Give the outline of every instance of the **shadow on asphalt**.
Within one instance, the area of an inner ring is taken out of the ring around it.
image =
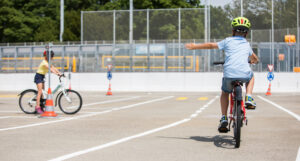
[[[235,141],[233,137],[234,136],[226,135],[217,135],[215,136],[192,136],[188,138],[172,137],[165,137],[161,136],[161,138],[165,138],[182,139],[190,139],[201,142],[210,142],[214,143],[215,146],[221,148],[231,149],[235,149]]]
[[[190,137],[190,139],[202,142],[213,142],[215,146],[222,148],[231,149],[235,149],[235,141],[233,137],[234,136],[224,135],[218,135],[214,136],[194,136]]]

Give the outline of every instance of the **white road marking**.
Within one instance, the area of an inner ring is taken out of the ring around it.
[[[285,112],[286,112],[297,119],[299,122],[300,120],[300,116],[285,108],[267,99],[263,97],[259,96],[258,97],[266,102],[267,102],[273,105],[279,109]]]
[[[0,113],[21,113],[21,109],[20,111],[0,111]]]
[[[167,129],[184,123],[190,121],[193,117],[194,114],[193,113],[190,117],[179,121],[175,122],[171,124],[167,125],[154,129],[144,132],[131,136],[127,137],[117,140],[104,144],[90,148],[76,152],[65,155],[49,160],[50,161],[60,161],[68,159],[91,152],[102,149],[118,144],[129,141],[133,139],[148,135],[153,133]],[[217,96],[214,98],[209,102],[205,105],[208,105],[214,102],[219,96]]]
[[[0,119],[11,118],[31,118],[29,119],[35,118],[35,119],[38,117],[32,116],[4,116],[0,117]]]
[[[12,116],[2,116],[4,117],[0,117],[0,119],[10,118]]]
[[[102,114],[108,113],[114,111],[126,109],[141,105],[151,103],[168,99],[175,97],[173,96],[166,96],[168,97],[158,98],[160,99],[155,99],[148,101],[143,102],[130,105],[121,107],[114,108],[110,110],[107,110],[99,112],[95,112],[90,114],[78,116],[73,117],[69,118],[63,118],[65,119],[51,121],[39,123],[31,124],[20,126],[12,127],[8,128],[4,128],[0,129],[0,133],[1,131],[5,131],[19,129],[24,128],[37,126],[50,124],[55,123],[66,121],[78,119],[83,118],[89,117]]]
[[[299,147],[297,156],[296,161],[300,161],[300,147]]]
[[[123,101],[128,100],[139,98],[141,96],[134,96],[136,97],[125,98],[113,100],[110,100],[101,102],[97,102],[88,104],[84,104],[83,107],[88,106],[96,105],[110,103]],[[86,109],[96,109],[94,108],[83,108]]]

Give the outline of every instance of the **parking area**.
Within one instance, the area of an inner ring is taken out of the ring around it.
[[[242,128],[242,140],[240,149],[234,148],[233,132],[219,134],[217,128],[221,114],[220,113],[219,93],[177,92],[113,92],[113,96],[106,96],[104,92],[80,92],[83,98],[83,106],[80,112],[74,115],[63,114],[58,107],[54,108],[59,117],[49,118],[41,118],[37,115],[27,115],[19,109],[17,92],[0,92],[0,155],[2,161],[20,160],[25,161],[60,160],[76,160],[135,161],[183,161],[203,160],[207,161],[224,160],[238,161],[242,160],[249,161],[257,160],[262,161],[300,161],[300,93],[274,93],[270,96],[266,96],[262,93],[253,94],[258,106],[254,111],[247,111],[248,125]]]

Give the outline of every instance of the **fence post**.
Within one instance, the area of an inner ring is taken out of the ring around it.
[[[150,63],[150,46],[149,42],[150,44],[149,35],[149,9],[147,9],[147,62],[148,72],[150,72],[151,71],[150,66],[151,66]]]
[[[30,58],[30,71],[33,72],[33,68],[32,70],[33,66],[33,58],[32,60],[33,56],[33,47],[31,47]]]
[[[18,49],[19,48],[15,47],[15,56],[14,54],[15,61],[14,68],[15,66],[15,71],[17,74],[17,57]]]
[[[83,44],[83,15],[84,11],[81,11],[81,44]]]
[[[2,73],[2,64],[1,66],[2,62],[2,53],[3,49],[4,48],[0,47],[0,70]]]
[[[181,65],[181,57],[180,59],[181,55],[181,8],[179,8],[178,11],[178,51],[179,55],[178,57],[179,61],[179,65],[178,70],[180,73]]]

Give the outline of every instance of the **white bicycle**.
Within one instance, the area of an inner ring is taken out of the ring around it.
[[[82,98],[80,94],[76,91],[70,89],[66,89],[65,86],[65,82],[60,79],[65,76],[63,75],[59,77],[59,83],[52,93],[53,95],[58,91],[60,91],[57,95],[55,99],[55,106],[59,105],[60,110],[66,114],[74,114],[81,110],[82,104]],[[37,113],[35,108],[36,104],[37,90],[33,89],[29,89],[25,90],[19,94],[19,105],[22,111],[27,114],[33,114]],[[45,104],[47,95],[47,93],[44,89],[42,93],[43,96],[40,100],[40,106],[44,112],[45,108]]]

